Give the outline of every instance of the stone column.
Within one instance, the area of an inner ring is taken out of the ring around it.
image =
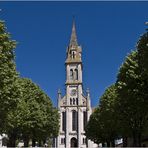
[[[78,148],[82,147],[81,146],[81,138],[82,126],[83,121],[82,123],[82,118],[81,114],[82,116],[81,110],[82,109],[78,108]]]
[[[69,110],[67,106],[66,111],[66,138],[65,136],[66,144],[66,148],[70,148],[70,146],[69,139],[70,141],[69,136]]]
[[[68,84],[66,87],[66,95],[67,93],[66,100],[66,105],[69,105],[70,103],[70,89]]]
[[[58,137],[56,138],[55,139],[54,147],[58,147],[58,142],[57,144]]]
[[[82,84],[78,85],[78,103],[79,101],[78,105],[82,105],[82,85],[80,85]]]
[[[62,125],[63,127],[62,122],[63,124],[62,117],[63,119],[62,115],[62,111],[61,109],[59,113],[60,115],[60,132],[62,132]]]
[[[80,63],[78,66],[78,77],[79,77],[78,79],[81,83],[82,81],[82,67]]]
[[[60,147],[60,142],[59,144],[60,139],[60,135],[59,135],[56,140],[56,146],[57,148]]]
[[[90,116],[92,112],[92,109],[90,107],[89,110],[87,112],[87,123],[89,120]],[[88,140],[88,148],[94,147],[93,146],[93,144],[91,140]]]
[[[59,135],[56,140],[56,146],[57,148],[60,147],[60,140],[61,138],[60,134],[62,131],[62,111],[60,110],[58,111],[60,115],[60,124],[59,133],[60,131]]]

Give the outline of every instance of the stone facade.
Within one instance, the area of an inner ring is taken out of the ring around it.
[[[84,148],[88,147],[92,148],[93,146],[93,142],[87,139],[86,138],[84,128],[92,112],[90,100],[90,97],[89,90],[86,91],[86,93],[83,93],[82,68],[82,60],[81,58],[82,50],[81,46],[78,45],[75,27],[75,23],[73,22],[72,32],[69,46],[67,48],[66,55],[67,53],[66,62],[65,60],[66,72],[66,80],[65,84],[66,88],[66,92],[65,96],[62,97],[60,89],[58,92],[58,108],[60,116],[60,128],[59,135],[56,140],[56,147],[61,148],[66,148],[75,147]]]

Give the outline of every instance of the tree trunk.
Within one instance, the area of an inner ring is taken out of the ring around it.
[[[114,138],[111,142],[111,147],[115,147],[115,141]]]
[[[136,147],[137,146],[136,137],[135,133],[134,135],[133,133],[133,145],[131,146]]]
[[[138,143],[139,135],[136,131],[133,131],[133,147],[138,147],[140,145]]]
[[[102,143],[102,147],[105,147],[105,143]]]
[[[23,138],[24,143],[24,147],[28,147],[29,145],[29,137],[25,135]]]
[[[35,144],[36,141],[33,137],[32,142],[32,147],[36,147],[35,146],[36,142]]]
[[[134,131],[133,134],[133,147],[141,147],[141,133],[137,132],[138,131]]]
[[[110,147],[110,142],[107,142],[107,147]]]
[[[138,140],[137,138],[138,143],[138,147],[141,147],[141,133],[138,134]]]
[[[7,145],[7,147],[16,147],[16,136],[13,132],[13,134],[11,134],[8,136],[9,138]]]
[[[37,141],[39,142],[39,147],[40,147],[44,146],[42,145],[42,141],[41,140]]]
[[[127,137],[123,137],[123,147],[127,147]]]

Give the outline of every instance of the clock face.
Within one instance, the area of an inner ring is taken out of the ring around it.
[[[71,91],[71,95],[74,96],[75,96],[77,91],[75,90],[77,89],[72,89]]]

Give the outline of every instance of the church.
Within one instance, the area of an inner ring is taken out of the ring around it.
[[[84,148],[88,147],[90,148],[94,147],[94,143],[86,138],[85,133],[85,126],[88,121],[90,116],[92,112],[90,96],[90,93],[88,89],[84,93],[83,89],[82,72],[83,74],[82,54],[82,50],[81,46],[78,45],[76,32],[75,23],[73,20],[72,31],[70,41],[66,51],[66,59],[65,63],[66,73],[66,80],[65,85],[66,93],[63,97],[60,90],[58,90],[58,109],[60,116],[60,128],[59,135],[56,139],[56,147],[61,148],[68,148],[73,147]]]

